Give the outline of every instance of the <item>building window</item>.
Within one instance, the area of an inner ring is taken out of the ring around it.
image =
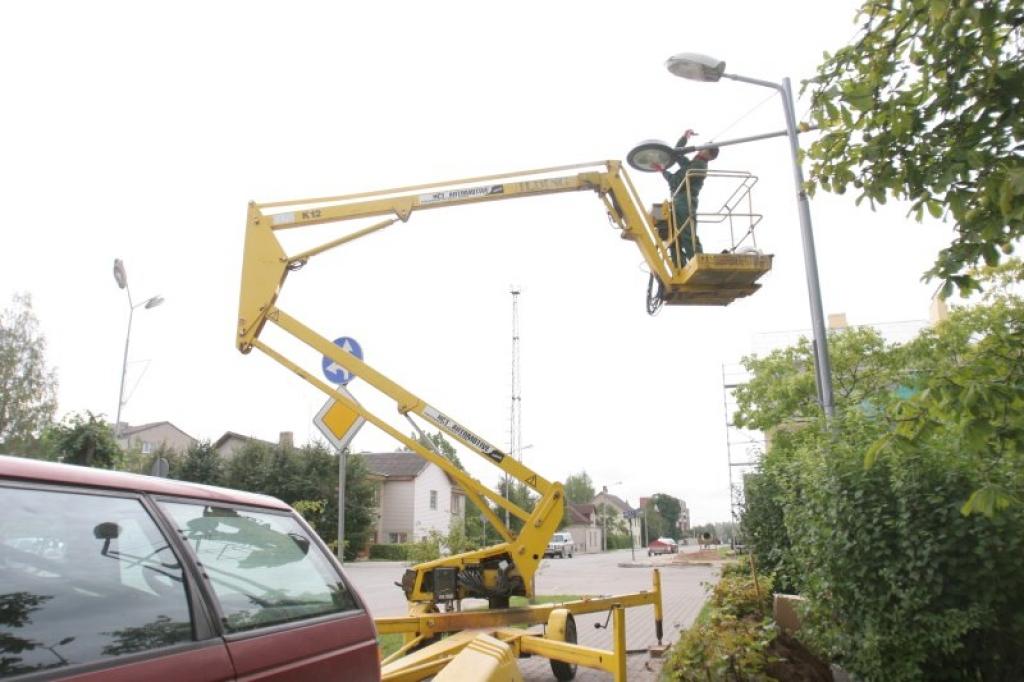
[[[450,510],[453,515],[461,516],[463,511],[462,506],[462,496],[457,494],[453,493],[450,500]]]
[[[153,451],[153,443],[146,441],[142,441],[141,450],[142,454],[151,454]]]
[[[397,533],[393,532],[389,534],[389,544],[399,544],[407,542],[407,533]]]
[[[372,505],[379,508],[380,506],[381,495],[382,489],[382,485],[374,485],[373,488]]]
[[[438,506],[438,492],[435,490],[430,490],[430,497],[429,506],[431,510],[437,510]]]

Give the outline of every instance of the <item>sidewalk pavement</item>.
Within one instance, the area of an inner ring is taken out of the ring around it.
[[[707,597],[706,585],[717,581],[718,571],[714,567],[666,565],[661,570],[663,597],[664,643],[671,645],[677,641],[682,631],[689,627],[697,617]],[[652,682],[657,681],[664,659],[650,657],[646,650],[657,643],[652,607],[627,609],[627,650],[633,653],[628,656],[627,675],[629,682]],[[649,568],[617,568],[602,578],[590,575],[588,581],[592,588],[573,593],[604,594],[623,593],[650,588],[651,572]],[[612,649],[611,629],[595,629],[594,623],[604,624],[608,614],[584,614],[576,619],[579,644],[606,649]],[[547,659],[536,657],[520,661],[520,669],[527,682],[547,682],[554,679]],[[579,667],[575,679],[580,682],[605,682],[613,678],[609,673]],[[564,593],[557,586],[547,587],[543,575],[538,575],[538,592],[548,594]]]

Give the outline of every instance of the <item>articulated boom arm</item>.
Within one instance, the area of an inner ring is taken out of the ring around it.
[[[352,195],[249,205],[244,254],[236,345],[243,354],[258,348],[429,461],[435,463],[456,480],[504,539],[497,545],[416,566],[403,578],[403,587],[410,602],[436,602],[471,597],[488,598],[493,605],[507,605],[509,595],[532,595],[534,575],[547,543],[560,521],[564,502],[562,486],[546,480],[446,414],[395,383],[369,365],[341,349],[279,308],[276,302],[288,274],[301,268],[314,256],[410,218],[416,211],[547,194],[587,190],[596,192],[605,204],[610,218],[622,231],[622,236],[637,243],[652,272],[668,286],[678,274],[622,166],[613,161],[491,176]],[[540,499],[532,512],[527,512],[454,466],[447,458],[427,449],[259,339],[262,330],[269,321],[394,400],[401,415],[416,414],[538,493]],[[287,255],[276,235],[278,231],[326,223],[382,216],[386,219],[299,253]],[[513,534],[486,502],[493,502],[524,522],[521,532]]]

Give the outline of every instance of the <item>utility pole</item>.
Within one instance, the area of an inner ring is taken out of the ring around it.
[[[512,352],[511,375],[511,388],[509,454],[518,461],[522,462],[522,447],[521,438],[522,434],[521,417],[520,373],[518,303],[518,298],[521,292],[518,287],[513,286],[509,289],[512,296]],[[511,481],[509,476],[506,472],[505,479],[505,498],[511,500]],[[510,515],[508,509],[505,509],[505,525],[510,528]]]

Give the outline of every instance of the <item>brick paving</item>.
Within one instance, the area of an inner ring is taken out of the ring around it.
[[[618,564],[630,564],[630,552],[626,550],[602,554],[578,555],[572,559],[552,559],[543,561],[536,577],[538,594],[592,595],[610,595],[651,589],[652,572],[649,566],[625,568]],[[690,566],[672,565],[666,557],[653,560],[661,569],[664,618],[664,642],[671,645],[695,619],[708,595],[704,585],[717,580],[717,569],[699,565]],[[367,562],[346,565],[346,571],[364,598],[373,616],[404,615],[406,606],[401,590],[393,584],[401,575],[405,565],[397,562]],[[649,657],[645,650],[656,644],[653,607],[627,609],[627,649],[636,652],[629,656],[627,665],[629,682],[651,682],[657,679],[662,660]],[[594,623],[604,623],[608,614],[587,614],[576,618],[579,643],[611,650],[611,629],[594,629]],[[536,657],[520,661],[520,668],[527,682],[547,682],[554,679],[547,659]],[[611,681],[611,674],[580,667],[575,678],[581,682]],[[638,562],[648,563],[647,557],[638,557]]]
[[[606,595],[651,589],[651,567],[621,568],[618,563],[630,563],[630,553],[625,551],[600,555],[578,556],[571,560],[551,560],[545,561],[537,575],[537,591],[541,594],[575,594]],[[682,566],[669,564],[667,560],[656,561],[660,566],[663,596],[664,642],[670,644],[677,640],[681,631],[689,627],[696,618],[707,596],[704,584],[717,581],[717,570],[709,566]],[[628,656],[627,675],[629,682],[649,682],[657,680],[663,660],[647,655],[647,649],[657,644],[652,607],[627,609],[627,650],[634,652]],[[586,614],[577,618],[578,643],[605,649],[612,649],[611,629],[594,629],[594,623],[604,623],[608,614]],[[527,682],[546,682],[553,680],[548,659],[533,658],[520,661],[520,668]],[[575,679],[581,682],[605,682],[613,678],[609,673],[580,667]]]

